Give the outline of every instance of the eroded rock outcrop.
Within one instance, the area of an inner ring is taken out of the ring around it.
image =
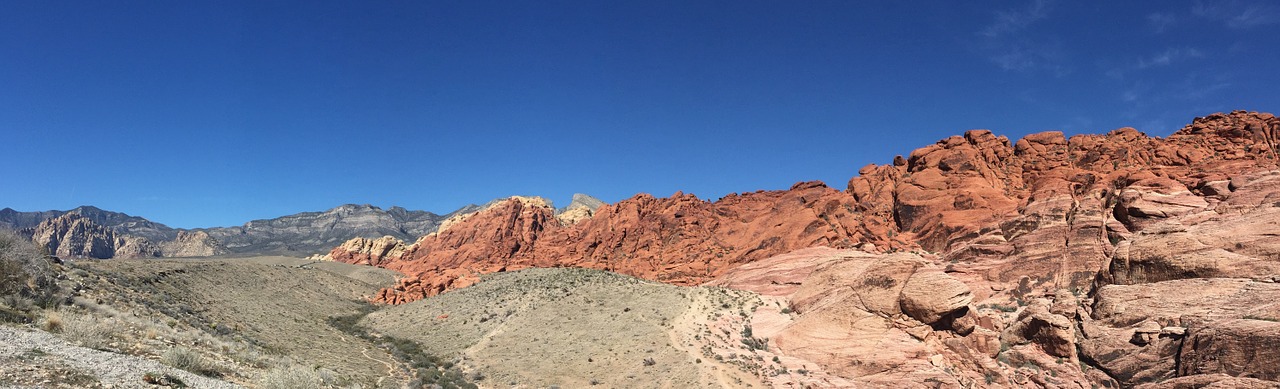
[[[46,249],[51,254],[59,257],[104,259],[111,258],[141,258],[156,257],[160,255],[160,248],[145,238],[121,234],[93,222],[89,219],[77,213],[67,213],[55,218],[47,219],[31,230],[32,241]]]
[[[377,266],[385,265],[387,259],[402,256],[408,246],[402,241],[392,236],[385,236],[377,239],[361,238],[355,238],[346,242],[341,246],[333,250],[325,259],[347,263]]]
[[[561,223],[570,225],[576,224],[593,216],[598,209],[606,204],[602,201],[593,197],[584,194],[578,193],[573,195],[571,203],[565,207],[558,210],[556,216]]]
[[[847,247],[865,232],[854,229],[860,224],[847,195],[816,182],[798,184],[786,191],[766,191],[730,195],[714,203],[681,193],[666,199],[643,194],[599,209],[592,218],[573,224],[561,224],[549,203],[518,197],[501,201],[483,210],[446,223],[438,232],[421,238],[398,257],[385,260],[385,266],[411,275],[396,288],[385,290],[381,302],[410,301],[474,282],[478,274],[531,267],[576,266],[607,270],[689,286],[705,282],[736,265],[806,247],[817,246]],[[334,259],[349,258],[339,248],[329,255]]]
[[[1273,115],[1239,111],[1200,118],[1166,139],[1152,138],[1128,127],[1102,135],[1079,135],[1068,138],[1057,132],[1036,133],[1014,142],[984,130],[970,131],[915,151],[889,165],[863,167],[842,193],[817,182],[798,184],[789,190],[733,194],[712,203],[681,192],[667,199],[641,195],[595,210],[593,218],[573,224],[556,222],[554,209],[533,204],[495,206],[454,220],[444,232],[421,239],[401,256],[384,260],[388,266],[412,276],[400,287],[386,292],[390,301],[408,301],[464,284],[478,273],[532,266],[580,266],[604,269],[672,283],[695,284],[709,280],[732,266],[809,246],[849,247],[869,243],[883,251],[920,249],[941,254],[956,277],[982,291],[1007,285],[1016,297],[1091,289],[1099,271],[1116,257],[1123,259],[1145,238],[1133,238],[1158,225],[1183,223],[1192,214],[1204,220],[1206,212],[1251,213],[1231,205],[1263,198],[1226,200],[1235,188],[1247,186],[1276,163],[1273,147],[1280,123]],[[1239,261],[1247,271],[1277,263],[1273,258],[1258,262]],[[1269,250],[1272,241],[1259,235],[1251,247]],[[1225,249],[1247,257],[1241,249]]]
[[[160,242],[162,256],[169,257],[202,257],[226,254],[229,252],[219,241],[203,231],[190,231],[180,230],[174,240]]]

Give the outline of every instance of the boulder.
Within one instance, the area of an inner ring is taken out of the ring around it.
[[[903,312],[924,323],[933,325],[944,319],[963,316],[968,312],[968,307],[972,300],[972,294],[968,286],[962,282],[940,271],[922,271],[914,274],[907,280],[901,292],[899,300]],[[971,323],[968,328],[972,328]]]

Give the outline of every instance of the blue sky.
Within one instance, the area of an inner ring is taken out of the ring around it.
[[[615,202],[642,192],[665,197],[679,190],[713,200],[732,192],[787,188],[796,181],[820,180],[841,189],[863,164],[883,162],[967,129],[986,128],[1011,138],[1046,130],[1094,134],[1129,125],[1156,136],[1168,135],[1197,116],[1235,109],[1275,112],[1280,105],[1280,4],[1265,1],[1163,2],[870,2],[642,1],[171,2],[0,1],[0,127],[5,163],[0,164],[0,206],[24,210],[68,209],[85,204],[141,216],[177,227],[223,226],[356,202],[443,212],[509,195],[543,195],[563,205],[577,191]]]

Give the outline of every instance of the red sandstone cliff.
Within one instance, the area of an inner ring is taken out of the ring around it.
[[[817,182],[798,184],[788,190],[735,194],[714,202],[679,193],[664,199],[644,194],[598,209],[593,217],[572,225],[561,225],[550,205],[522,198],[503,201],[421,239],[405,249],[373,254],[343,245],[329,255],[337,261],[377,264],[409,275],[396,288],[383,291],[378,300],[398,304],[474,283],[478,274],[530,267],[574,266],[602,269],[683,285],[703,283],[738,265],[809,246],[851,247],[869,243],[880,251],[923,250],[939,254],[959,277],[970,283],[1017,284],[1016,293],[1089,288],[1122,242],[1155,223],[1207,206],[1215,194],[1230,191],[1231,179],[1245,173],[1276,168],[1280,122],[1273,115],[1239,111],[1200,118],[1167,138],[1153,138],[1127,127],[1102,135],[1077,135],[1068,139],[1058,132],[1036,133],[1014,142],[985,130],[974,130],[917,150],[886,165],[868,165],[841,192]]]

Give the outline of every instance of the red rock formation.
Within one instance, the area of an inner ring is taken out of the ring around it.
[[[379,300],[391,303],[410,301],[474,282],[479,274],[537,266],[573,266],[603,269],[678,284],[699,284],[737,265],[810,246],[850,247],[869,242],[883,251],[921,249],[940,254],[956,277],[983,291],[1013,284],[1016,296],[1089,289],[1122,243],[1150,227],[1210,207],[1213,195],[1231,191],[1231,178],[1275,167],[1280,123],[1273,115],[1239,111],[1200,118],[1166,139],[1152,138],[1128,127],[1102,135],[1079,135],[1068,138],[1057,132],[1035,133],[1015,142],[980,129],[920,149],[888,165],[863,167],[842,193],[817,182],[798,184],[789,190],[746,193],[711,202],[680,193],[665,199],[643,194],[599,209],[592,218],[567,226],[557,222],[550,206],[526,199],[506,201],[472,215],[433,235],[425,236],[399,256],[358,257],[340,246],[329,255],[336,260],[381,264],[409,275],[397,288],[385,290]]]
[[[365,257],[341,246],[329,254],[338,261],[380,263],[410,276],[393,290],[385,290],[378,299],[391,303],[410,301],[475,282],[479,274],[531,267],[576,266],[608,270],[685,285],[704,283],[733,266],[804,247],[821,246],[846,247],[856,240],[875,241],[890,247],[888,238],[865,236],[863,231],[852,229],[860,224],[847,195],[818,183],[801,183],[788,190],[730,195],[714,203],[681,193],[662,199],[643,194],[599,209],[593,217],[568,226],[554,219],[555,210],[545,203],[521,197],[503,201],[420,239],[399,257]]]
[[[1272,115],[1238,111],[1199,118],[1167,138],[1151,138],[1129,127],[1098,135],[1031,134],[1015,142],[979,129],[949,138],[883,165],[866,166],[839,192],[820,183],[800,183],[788,190],[731,195],[713,203],[680,193],[666,199],[642,195],[597,209],[592,217],[574,224],[559,223],[549,204],[516,197],[454,221],[399,253],[365,244],[347,244],[330,253],[334,259],[389,267],[409,275],[397,287],[381,291],[380,302],[403,303],[474,283],[480,274],[531,267],[574,266],[608,270],[686,286],[708,282],[754,291],[795,311],[771,319],[767,332],[779,352],[850,380],[876,387],[929,381],[952,386],[1129,387],[1273,387],[1280,378],[1280,299],[1280,168],[1277,155],[1280,121]]]

